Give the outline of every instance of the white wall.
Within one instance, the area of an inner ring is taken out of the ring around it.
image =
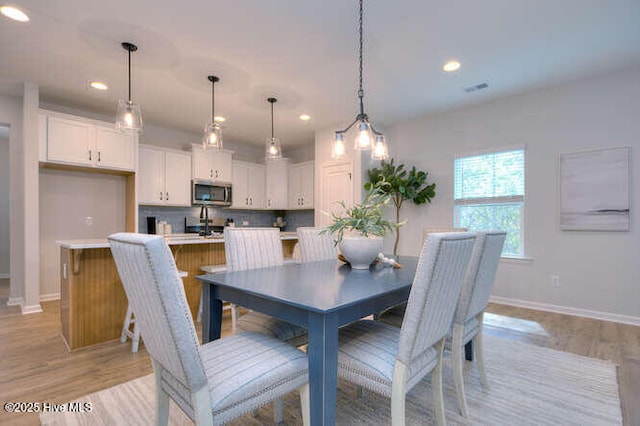
[[[60,250],[54,241],[59,240],[94,238],[104,239],[112,233],[125,231],[125,180],[124,176],[41,169],[40,174],[40,294],[43,299],[49,299],[58,296],[60,291],[59,262],[59,254]],[[87,224],[86,218],[91,216],[92,224]]]
[[[396,160],[429,171],[430,178],[437,183],[436,196],[431,205],[423,206],[406,205],[401,215],[409,221],[403,229],[399,250],[401,254],[415,254],[421,242],[421,227],[451,226],[453,222],[453,162],[456,155],[520,145],[526,146],[526,188],[525,249],[530,261],[502,261],[492,295],[551,309],[559,306],[570,312],[640,323],[640,232],[640,185],[637,177],[640,164],[640,67],[630,69],[529,93],[458,111],[401,122],[389,128],[390,152]],[[631,145],[632,167],[630,232],[574,232],[560,231],[558,221],[558,163],[560,154],[586,150]],[[550,274],[559,275],[561,287],[555,288],[550,286]],[[389,249],[393,238],[388,237],[386,243]]]
[[[8,127],[0,126],[0,278],[8,278],[10,269],[10,237],[9,233],[10,229],[10,168]]]
[[[0,95],[0,123],[10,125],[9,146],[10,170],[10,183],[12,196],[10,210],[11,221],[10,230],[10,250],[11,254],[10,265],[10,291],[9,304],[21,304],[24,300],[24,281],[25,259],[24,253],[25,249],[23,232],[25,220],[25,214],[23,204],[22,188],[24,187],[23,160],[22,119],[22,100],[18,97]]]

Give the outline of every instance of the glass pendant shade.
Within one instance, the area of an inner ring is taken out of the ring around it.
[[[128,56],[128,95],[127,100],[119,100],[117,108],[115,126],[117,130],[129,132],[142,132],[143,126],[142,114],[141,113],[140,106],[131,100],[131,53],[137,51],[138,47],[132,43],[126,42],[122,42],[121,45],[127,52]]]
[[[266,138],[266,145],[265,158],[268,160],[274,160],[282,158],[282,151],[280,142],[279,138]]]
[[[215,83],[220,81],[219,77],[210,74],[207,78],[211,83],[211,121],[206,125],[205,125],[202,142],[202,146],[204,150],[209,149],[221,150],[223,146],[222,133],[222,127],[215,119]]]
[[[277,102],[277,98],[271,97],[267,99],[271,106],[271,137],[266,138],[265,153],[265,160],[276,160],[282,158],[282,150],[279,138],[274,137],[274,112],[273,105]]]
[[[131,132],[141,131],[143,127],[143,123],[141,111],[139,105],[130,101],[120,100],[118,103],[116,117],[116,129],[122,131],[133,131]]]
[[[205,126],[203,140],[203,148],[214,148],[217,150],[221,150],[223,147],[223,142],[221,125],[218,123],[210,123]]]
[[[377,134],[375,140],[376,138],[371,154],[371,160],[386,160],[388,157],[388,149],[384,135],[380,134]]]
[[[362,151],[371,149],[372,145],[372,136],[371,125],[366,120],[362,120],[358,125],[358,130],[355,141],[354,146],[355,151]]]
[[[346,148],[344,142],[344,134],[341,132],[335,132],[335,138],[332,150],[331,157],[334,159],[338,159],[342,157],[346,154]]]

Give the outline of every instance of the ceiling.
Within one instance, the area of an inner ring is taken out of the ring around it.
[[[221,80],[216,86],[216,115],[226,116],[225,140],[260,145],[270,133],[269,96],[275,96],[275,131],[285,149],[313,142],[315,129],[344,127],[357,113],[357,1],[336,0],[310,1],[290,0],[182,0],[56,0],[10,0],[29,14],[31,22],[19,23],[0,17],[0,83],[15,93],[15,85],[5,82],[30,81],[39,85],[42,101],[115,117],[116,101],[126,96],[126,51],[119,45],[123,40],[135,43],[140,49],[132,55],[132,99],[141,105],[145,121],[198,134],[211,115],[211,86],[206,76],[215,73]],[[365,2],[365,45],[364,60],[365,108],[375,126],[381,129],[399,120],[478,103],[640,63],[640,0],[451,0],[447,1],[421,0],[390,1],[372,0]],[[451,57],[462,62],[461,70],[447,75],[440,68]],[[109,91],[100,92],[87,88],[90,79],[107,82]],[[462,88],[486,81],[490,88],[467,94]],[[304,112],[313,118],[305,123],[297,117]]]

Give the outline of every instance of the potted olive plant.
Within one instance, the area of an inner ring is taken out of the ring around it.
[[[362,202],[349,208],[345,206],[344,202],[340,202],[343,211],[341,214],[331,213],[333,223],[325,228],[321,233],[330,233],[335,237],[334,241],[339,247],[342,254],[351,265],[353,269],[368,269],[371,264],[382,250],[383,241],[382,237],[394,227],[384,216],[383,207],[390,202],[390,195],[381,188],[382,184],[371,187]]]

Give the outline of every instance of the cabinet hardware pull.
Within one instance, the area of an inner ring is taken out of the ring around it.
[[[101,153],[102,152],[98,151],[98,156],[97,161],[100,162],[101,160]]]
[[[247,196],[245,200],[245,205],[249,205],[249,199]]]
[[[250,202],[251,207],[253,204],[252,198],[249,198]]]
[[[169,194],[170,193],[166,192],[166,197],[165,198],[168,202],[169,198]]]
[[[213,177],[213,171],[214,170],[210,169],[210,177]]]
[[[89,150],[89,161],[92,161],[92,152],[93,151]]]
[[[163,192],[160,192],[160,200],[163,200]]]

